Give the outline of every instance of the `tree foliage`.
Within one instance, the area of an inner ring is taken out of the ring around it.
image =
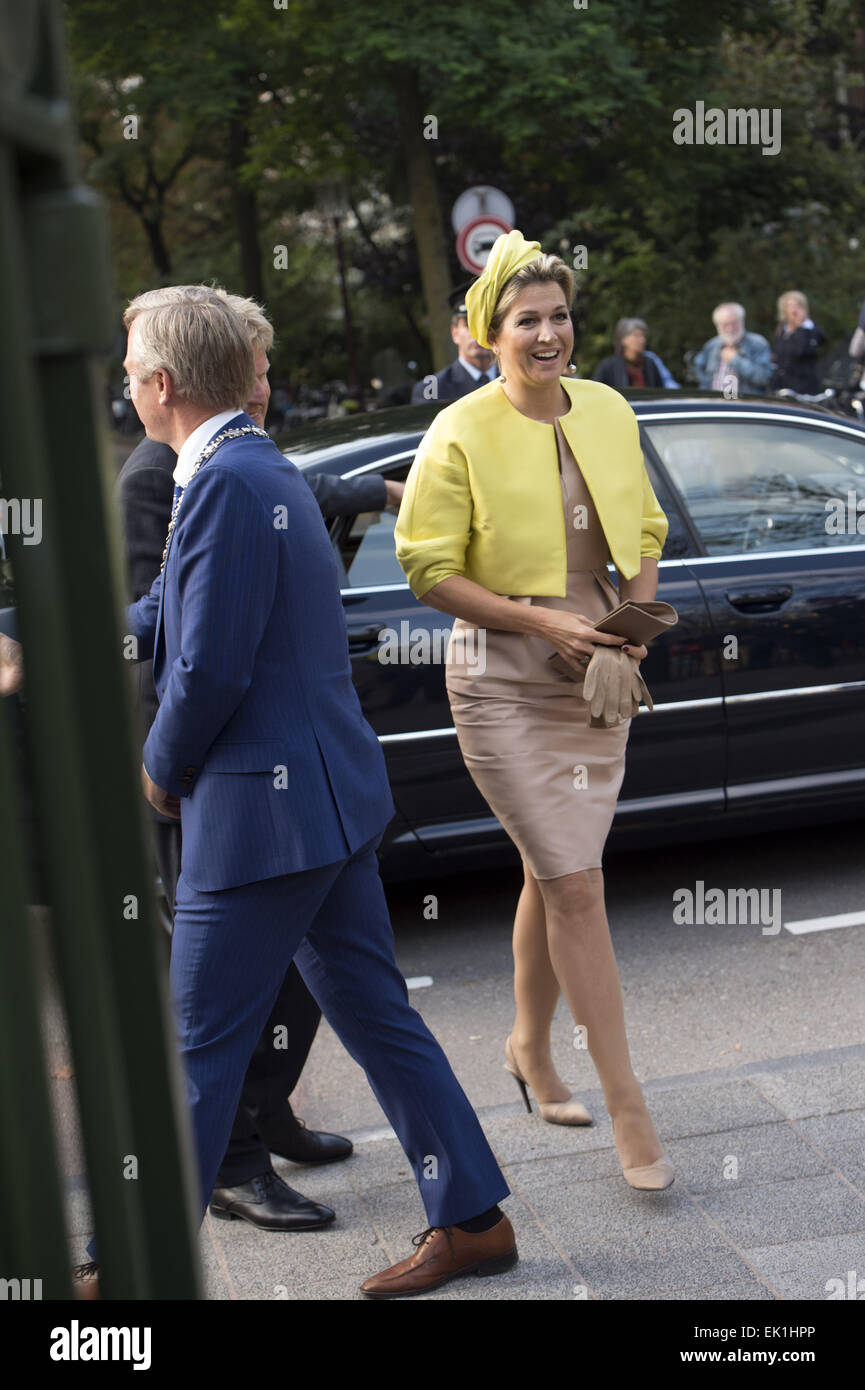
[[[849,333],[865,290],[862,259],[865,29],[856,0],[768,0],[757,7],[727,0],[700,7],[686,0],[591,0],[584,10],[560,0],[505,0],[480,8],[433,0],[414,7],[394,0],[216,0],[128,7],[111,0],[68,0],[69,29],[83,148],[89,177],[107,192],[114,224],[120,294],[166,279],[216,279],[233,289],[264,295],[282,338],[276,359],[284,372],[344,376],[345,350],[333,234],[335,213],[341,226],[364,377],[385,346],[427,368],[431,336],[439,356],[446,315],[440,289],[466,278],[455,257],[449,211],[456,196],[472,183],[493,183],[513,198],[519,228],[563,256],[587,246],[576,311],[579,366],[585,372],[609,349],[612,326],[624,312],[648,318],[654,344],[679,372],[683,351],[709,336],[711,307],[723,297],[747,303],[750,327],[772,333],[776,295],[793,285],[809,293],[814,314],[832,338]],[[767,157],[754,145],[676,145],[673,112],[708,107],[777,109],[781,114],[781,152]],[[139,115],[137,139],[125,138],[123,116]]]

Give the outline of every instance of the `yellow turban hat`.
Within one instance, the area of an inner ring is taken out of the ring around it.
[[[536,241],[527,242],[518,229],[499,236],[493,245],[483,272],[466,293],[465,300],[469,332],[481,346],[488,348],[487,334],[497,301],[507,281],[518,271],[542,254],[540,243]]]

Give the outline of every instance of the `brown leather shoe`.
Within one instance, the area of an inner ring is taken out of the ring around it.
[[[411,1296],[429,1292],[454,1279],[471,1274],[486,1276],[505,1272],[517,1263],[518,1257],[513,1229],[508,1217],[503,1215],[501,1220],[488,1231],[478,1234],[467,1233],[454,1226],[429,1229],[412,1240],[417,1249],[414,1254],[366,1280],[360,1290],[369,1297],[382,1299]]]

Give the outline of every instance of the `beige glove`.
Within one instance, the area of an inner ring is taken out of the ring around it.
[[[588,722],[590,727],[612,728],[637,714],[642,698],[649,709],[653,709],[653,702],[640,674],[638,664],[618,647],[597,645],[587,668],[582,695],[588,706]]]

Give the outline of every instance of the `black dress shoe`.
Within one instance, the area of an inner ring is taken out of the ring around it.
[[[349,1139],[333,1134],[308,1130],[302,1121],[291,1115],[290,1121],[282,1119],[271,1127],[259,1128],[261,1136],[269,1151],[281,1157],[300,1164],[324,1164],[344,1159],[353,1153],[353,1144]]]
[[[289,1187],[273,1171],[253,1178],[248,1182],[235,1187],[213,1189],[209,1209],[214,1218],[227,1220],[242,1219],[264,1230],[279,1231],[297,1231],[318,1229],[331,1223],[335,1218],[335,1212],[329,1207],[313,1202]]]

